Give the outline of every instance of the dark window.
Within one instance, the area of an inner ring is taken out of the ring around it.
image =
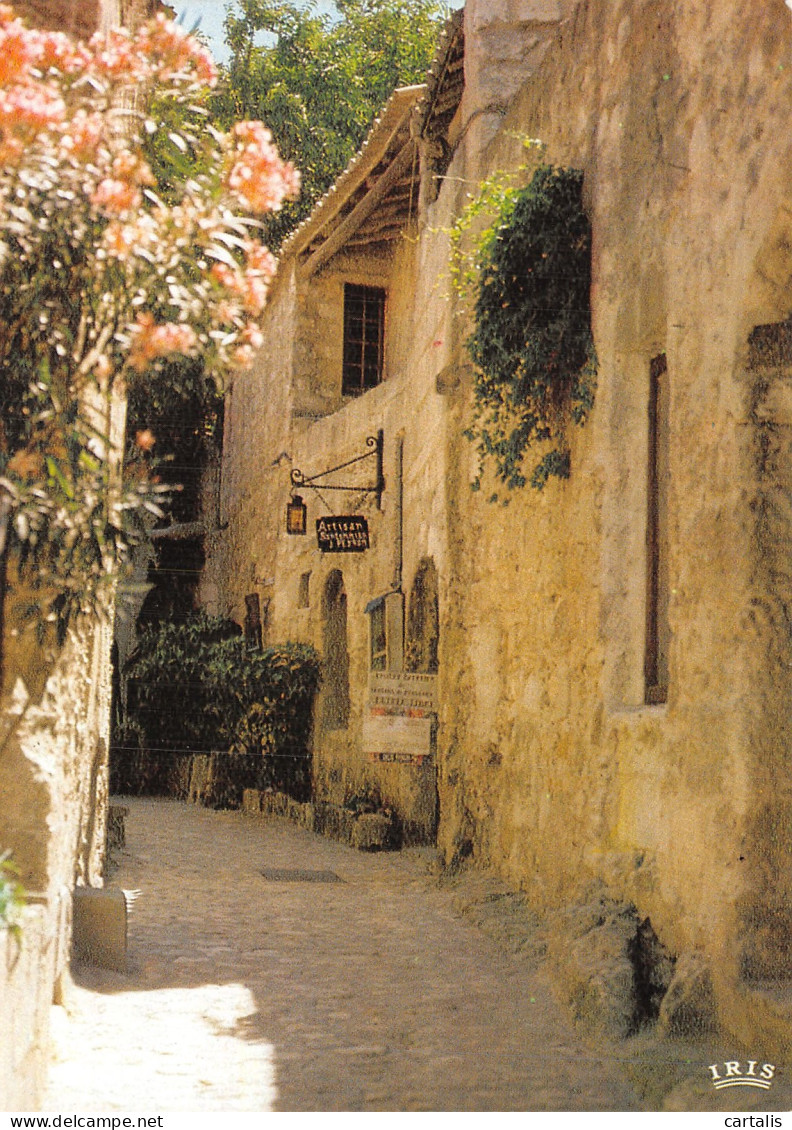
[[[669,591],[668,576],[668,554],[669,392],[666,356],[662,354],[653,359],[650,363],[648,440],[647,555],[647,601],[645,670],[645,700],[648,705],[667,702],[669,633],[668,616]]]
[[[379,384],[382,380],[384,329],[385,291],[380,288],[346,284],[344,291],[344,323],[342,391],[344,395],[356,396]]]
[[[309,571],[301,574],[299,581],[298,602],[298,607],[302,608],[306,608],[310,606],[310,582],[311,572]]]
[[[436,674],[438,669],[439,617],[438,582],[436,569],[431,559],[424,559],[421,563],[415,577],[410,596],[408,621],[406,670],[413,672]]]
[[[262,646],[262,623],[260,602],[258,594],[250,594],[244,597],[246,611],[244,625],[244,635],[247,646],[252,649],[260,650]]]

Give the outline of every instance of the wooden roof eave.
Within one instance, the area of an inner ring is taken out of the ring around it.
[[[409,135],[409,122],[412,111],[425,89],[423,85],[398,88],[392,95],[370,132],[360,151],[330,189],[317,203],[311,213],[285,241],[281,250],[281,261],[301,256],[332,226],[338,221],[339,214],[381,163],[399,157],[403,151],[405,138]],[[355,212],[354,208],[341,222],[345,223]],[[375,191],[383,177],[379,177],[371,191]],[[366,195],[360,203],[365,203]]]
[[[404,175],[417,160],[417,144],[412,138],[404,143],[392,162],[370,190],[356,206],[334,229],[317,249],[311,254],[298,270],[299,279],[304,280],[312,276],[349,242],[384,200],[391,190],[403,183]]]

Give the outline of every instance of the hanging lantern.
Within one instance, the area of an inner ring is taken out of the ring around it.
[[[287,533],[291,535],[305,535],[307,527],[307,507],[303,502],[302,497],[294,494],[287,505],[286,518],[286,525]]]

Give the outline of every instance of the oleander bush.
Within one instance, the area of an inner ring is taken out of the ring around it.
[[[206,374],[220,387],[227,372],[249,363],[260,338],[257,323],[275,261],[256,235],[263,216],[297,193],[299,174],[279,158],[261,122],[239,122],[226,134],[209,125],[208,99],[217,75],[206,48],[162,14],[132,34],[122,29],[99,32],[84,44],[63,34],[28,28],[5,3],[0,6],[0,375],[0,549],[9,544],[21,579],[38,591],[39,612],[63,631],[73,613],[102,609],[96,594],[112,585],[135,537],[144,536],[148,513],[158,513],[159,492],[142,459],[128,464],[125,485],[118,481],[122,452],[112,449],[125,393],[182,380],[177,359],[200,360]],[[150,448],[153,437],[141,428],[140,448]]]

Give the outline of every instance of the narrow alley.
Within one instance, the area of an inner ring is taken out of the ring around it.
[[[113,881],[130,893],[128,974],[79,968],[68,1011],[57,1009],[56,1054],[46,1109],[173,1111],[560,1110],[631,1110],[639,1105],[618,1064],[579,1041],[541,976],[455,914],[448,892],[435,887],[419,854],[363,854],[278,820],[249,819],[237,812],[217,812],[163,800],[131,800],[126,843]]]

